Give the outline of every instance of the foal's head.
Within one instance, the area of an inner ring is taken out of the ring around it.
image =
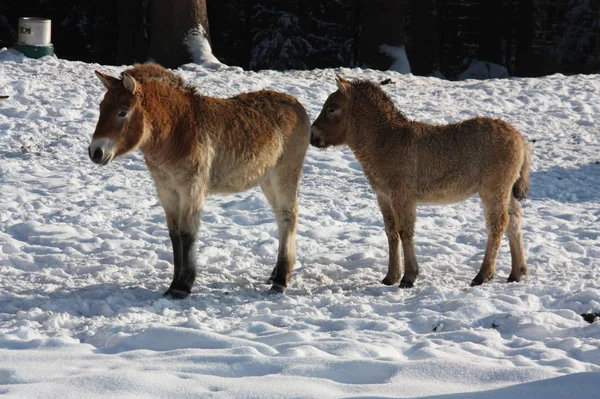
[[[349,128],[349,118],[348,111],[352,86],[351,82],[344,79],[338,74],[336,80],[338,90],[330,95],[326,101],[318,117],[312,125],[311,130],[311,145],[321,148],[345,144]]]
[[[88,150],[90,158],[94,163],[105,165],[117,156],[124,154],[136,148],[142,143],[145,134],[144,123],[144,118],[141,106],[140,95],[141,88],[134,78],[126,73],[122,73],[122,80],[96,71],[96,74],[102,82],[107,91],[100,105],[100,116]]]

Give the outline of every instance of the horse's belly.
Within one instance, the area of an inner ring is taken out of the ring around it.
[[[431,204],[450,204],[464,201],[478,192],[474,187],[444,187],[446,188],[429,190],[425,192],[421,192],[418,198],[418,203]]]
[[[257,185],[272,168],[270,165],[268,167],[256,168],[250,168],[242,170],[235,170],[230,173],[224,174],[217,176],[210,181],[209,188],[209,194],[229,194],[247,190]]]

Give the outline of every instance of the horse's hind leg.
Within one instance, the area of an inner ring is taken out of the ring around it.
[[[497,256],[503,235],[507,228],[509,222],[508,207],[508,198],[509,192],[505,195],[487,196],[483,193],[480,193],[485,217],[488,235],[486,249],[483,261],[479,272],[476,277],[472,280],[471,286],[479,285],[489,281],[493,278]]]
[[[515,198],[511,197],[509,205],[509,222],[506,232],[509,242],[511,257],[511,262],[512,268],[511,273],[508,278],[508,282],[519,282],[522,276],[527,274],[527,267],[525,257],[522,232],[521,229],[521,208],[518,202]]]
[[[285,172],[276,167],[261,183],[261,187],[271,206],[274,212],[278,227],[279,243],[278,254],[275,267],[269,280],[273,285],[271,289],[272,292],[280,293],[284,292],[290,279],[295,261],[296,257],[295,242],[298,214],[297,203],[297,197],[299,177],[299,173],[295,176],[284,176]]]

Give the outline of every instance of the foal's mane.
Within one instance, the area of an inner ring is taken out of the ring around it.
[[[180,76],[156,64],[135,64],[133,67],[121,73],[121,79],[125,73],[126,74],[132,77],[143,85],[145,84],[166,86],[177,90],[181,90],[185,92],[185,94],[198,95],[197,88],[189,84],[186,84]]]
[[[398,109],[394,104],[389,95],[383,90],[379,84],[366,80],[354,80],[352,83],[352,96],[356,106],[360,107],[369,104],[373,106],[380,111],[391,121],[395,120],[401,122],[409,121]]]

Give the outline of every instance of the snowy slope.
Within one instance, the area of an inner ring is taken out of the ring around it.
[[[172,279],[171,250],[161,207],[139,152],[102,167],[92,164],[86,154],[104,90],[93,69],[116,74],[124,69],[48,58],[29,60],[10,50],[0,50],[0,93],[12,96],[0,105],[0,393],[10,398],[54,397],[59,398],[255,398],[420,397],[432,395],[441,398],[597,398],[600,387],[600,321],[588,325],[579,314],[600,308],[600,76],[553,76],[543,78],[453,82],[373,70],[341,69],[343,76],[395,81],[385,88],[408,117],[435,123],[453,122],[477,115],[501,117],[516,125],[533,143],[532,193],[524,208],[523,229],[530,274],[523,283],[505,283],[511,265],[507,242],[503,242],[495,282],[471,289],[469,285],[482,259],[486,235],[478,198],[451,206],[420,206],[415,249],[423,271],[414,289],[404,290],[379,284],[387,269],[387,244],[377,203],[349,149],[309,150],[301,188],[298,259],[292,283],[285,296],[267,296],[265,281],[274,263],[277,241],[273,215],[259,190],[207,199],[200,236],[198,278],[191,297],[179,302],[160,297]],[[333,91],[335,70],[254,73],[226,67],[213,71],[189,65],[177,70],[186,80],[195,83],[203,94],[224,97],[265,87],[298,96],[314,120],[328,94]]]

